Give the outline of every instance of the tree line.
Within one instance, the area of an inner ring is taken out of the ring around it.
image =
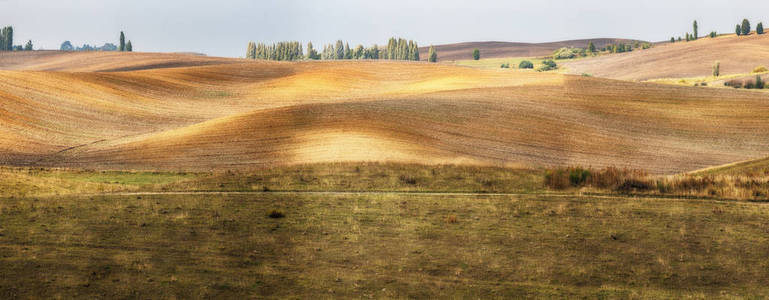
[[[77,46],[73,45],[70,41],[64,41],[61,45],[59,49],[62,51],[119,51],[132,52],[133,50],[132,42],[129,40],[126,42],[125,34],[121,30],[118,45],[111,43],[106,43],[102,46],[98,46],[94,45],[84,44],[81,46]]]
[[[375,44],[367,48],[360,44],[353,48],[350,47],[349,43],[339,40],[334,43],[325,45],[320,53],[317,51],[311,42],[307,44],[306,53],[298,41],[281,42],[269,44],[249,42],[247,47],[246,58],[283,61],[291,61],[307,59],[310,60],[349,60],[372,59],[405,60],[420,61],[418,45],[415,41],[402,39],[391,38],[385,47],[380,47]],[[433,47],[431,47],[428,60],[432,62],[437,61],[437,53]]]
[[[743,19],[743,21],[735,26],[735,34],[738,36],[742,36],[749,35],[752,31],[752,27],[750,21],[747,19]],[[685,32],[685,41],[693,41],[699,39],[698,30],[698,22],[695,20],[693,23],[693,33]],[[756,26],[755,30],[756,34],[760,35],[764,34],[764,28],[762,22],[759,22]],[[671,43],[679,42],[684,40],[680,36],[676,39],[675,37],[671,37],[670,40]],[[718,36],[718,34],[715,30],[709,33],[709,37],[714,38]]]
[[[27,41],[26,45],[13,45],[14,35],[14,31],[12,26],[7,26],[0,29],[0,51],[29,51],[33,50],[33,45],[31,40]]]

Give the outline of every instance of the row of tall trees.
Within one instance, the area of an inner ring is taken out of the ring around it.
[[[391,38],[388,42],[387,46],[381,48],[375,44],[367,48],[361,45],[351,48],[349,43],[339,40],[334,43],[325,45],[320,53],[317,51],[311,42],[307,44],[306,52],[304,52],[300,43],[296,41],[288,42],[281,42],[269,45],[261,43],[249,42],[247,47],[246,58],[285,61],[289,61],[306,59],[315,60],[337,60],[370,59],[409,60],[417,61],[420,59],[418,46],[416,42],[409,40]],[[437,61],[437,53],[433,47],[431,47],[428,60],[433,62]]]
[[[258,43],[250,42],[248,45],[247,53],[246,57],[253,59],[261,59],[283,61],[299,60],[304,58],[302,45],[298,42],[294,41],[292,42],[281,42],[269,45],[262,43]]]
[[[0,51],[12,51],[14,50],[13,41],[13,28],[12,26],[8,26],[3,28],[0,31]]]
[[[736,35],[740,36],[745,35],[749,35],[752,30],[751,27],[750,21],[746,19],[744,19],[741,24],[737,24],[735,28],[735,31]],[[759,22],[756,27],[756,33],[760,35],[765,33],[764,32],[764,28],[762,22]]]

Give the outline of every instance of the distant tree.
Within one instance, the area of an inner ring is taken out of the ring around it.
[[[336,43],[335,47],[336,51],[336,59],[345,59],[344,44],[342,40],[338,40]]]
[[[686,33],[686,40],[687,42],[691,40],[690,34],[688,33]]]
[[[33,44],[31,40],[28,40],[28,41],[25,46],[24,49],[26,51],[32,51],[33,49]]]
[[[764,34],[764,30],[762,22],[759,22],[756,27],[756,33],[760,35],[763,34]]]
[[[596,51],[596,50],[595,46],[591,40],[588,45],[588,51],[591,53],[595,53]]]
[[[742,35],[749,35],[751,31],[751,27],[750,22],[746,19],[745,18],[742,22],[741,28],[742,32]]]
[[[692,38],[693,40],[697,40],[698,38],[698,24],[696,20],[694,20],[693,25],[693,34]]]
[[[710,34],[710,37],[713,38],[717,37],[717,33],[716,31],[712,31]]]
[[[124,32],[122,31],[120,32],[119,43],[119,51],[121,51],[121,52],[126,50],[125,37]]]
[[[253,42],[249,42],[247,47],[246,58],[251,59],[256,59],[256,44],[252,41]]]
[[[70,41],[65,41],[61,44],[60,49],[62,51],[71,51],[75,50]]]
[[[742,30],[740,25],[738,25],[740,24],[736,25],[735,31],[737,36],[740,36],[742,34]]]
[[[554,70],[558,68],[556,63],[552,60],[546,60],[542,62],[542,66],[537,69],[537,71],[541,72],[546,71]]]
[[[352,53],[348,43],[345,43],[343,53],[344,59],[352,59]]]
[[[306,52],[307,51],[306,57],[307,59],[316,60],[320,59],[320,55],[319,54],[314,48],[312,42],[308,42],[307,48]]]
[[[431,45],[428,52],[428,61],[433,63],[437,62],[438,56],[436,50],[433,45]]]
[[[352,55],[354,59],[363,59],[364,57],[365,48],[361,45],[359,44],[355,49],[353,52],[353,55]]]
[[[682,41],[682,38],[679,36],[677,41],[680,42]]]
[[[713,70],[713,76],[715,77],[719,77],[720,75],[720,63],[721,62],[717,61],[714,63]]]
[[[527,60],[522,60],[524,61],[521,61],[518,67],[520,69],[533,69],[534,67],[533,63]]]
[[[475,60],[479,60],[480,58],[480,53],[479,49],[475,48],[477,49],[474,49],[472,55],[473,55],[473,59]]]
[[[7,49],[11,50],[13,47],[13,37],[14,31],[12,26],[8,26],[10,27],[7,27],[7,31],[5,35],[4,34]]]
[[[675,38],[673,37],[671,37],[670,41],[671,43],[675,43]]]
[[[762,89],[765,87],[765,83],[762,79],[760,75],[756,75],[755,84],[755,88],[758,89]]]
[[[128,52],[132,52],[133,48],[132,50],[132,44],[130,40],[129,40],[126,45],[126,51]]]

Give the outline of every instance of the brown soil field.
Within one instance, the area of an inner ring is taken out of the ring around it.
[[[0,99],[4,104],[0,112],[0,163],[10,165],[112,169],[178,170],[241,169],[279,165],[348,161],[372,161],[521,166],[614,166],[644,169],[656,174],[684,172],[769,155],[769,94],[728,88],[718,90],[622,81],[547,73],[479,69],[427,63],[346,61],[285,63],[223,59],[224,63],[190,67],[162,68],[120,72],[0,71]],[[132,62],[130,57],[116,60],[114,65],[102,64],[97,69],[112,70],[124,65],[148,65],[143,61]],[[77,69],[77,64],[60,57],[60,63]],[[170,60],[188,59],[184,54]]]
[[[573,74],[580,74],[587,73],[598,77],[628,80],[644,80],[666,78],[681,78],[711,76],[714,63],[719,60],[721,64],[721,75],[744,73],[749,73],[757,66],[766,65],[769,60],[769,35],[761,35],[737,36],[733,34],[721,36],[715,38],[703,37],[696,41],[689,42],[661,43],[650,49],[626,53],[607,55],[561,63]]]
[[[472,51],[477,48],[481,51],[481,58],[488,58],[527,57],[537,57],[550,55],[556,50],[565,47],[587,48],[590,42],[593,42],[596,47],[601,48],[609,44],[626,43],[632,43],[636,40],[604,38],[597,39],[588,39],[543,43],[526,43],[504,42],[488,41],[490,42],[471,42],[439,45],[435,45],[439,61],[448,61],[472,59]],[[428,59],[429,46],[420,48],[420,58],[424,61]]]

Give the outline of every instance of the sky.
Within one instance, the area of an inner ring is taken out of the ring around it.
[[[545,42],[574,39],[608,37],[660,41],[691,31],[692,20],[699,20],[701,37],[713,30],[728,33],[745,17],[754,25],[760,21],[769,21],[769,2],[753,0],[646,0],[642,1],[606,0],[524,0],[502,1],[478,0],[258,0],[219,0],[215,1],[191,0],[0,0],[0,26],[14,26],[14,44],[21,44],[31,39],[37,48],[58,49],[63,41],[70,40],[74,45],[118,43],[119,31],[124,30],[135,51],[156,52],[198,52],[214,56],[243,57],[248,41],[265,42],[292,41],[311,42],[319,48],[338,39],[346,40],[352,45],[384,44],[392,36],[415,40],[422,45],[477,41]]]

